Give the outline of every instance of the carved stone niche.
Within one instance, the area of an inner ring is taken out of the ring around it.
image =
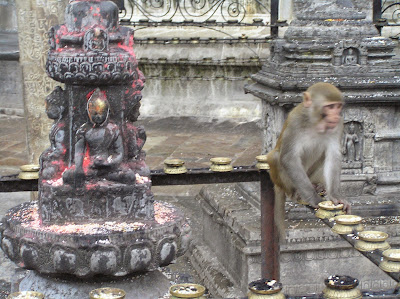
[[[343,156],[342,165],[341,188],[343,195],[349,197],[358,197],[364,195],[374,195],[377,187],[377,176],[374,170],[374,146],[375,126],[370,122],[371,118],[370,110],[363,108],[350,105],[343,111],[344,127],[342,141],[342,152]]]
[[[358,66],[367,64],[368,50],[366,46],[362,41],[358,41],[342,40],[335,45],[334,54],[333,65],[338,66]]]
[[[357,121],[349,121],[345,123],[342,141],[342,150],[343,156],[342,169],[360,169],[361,171],[362,165],[362,160],[363,138],[363,131],[362,124]]]

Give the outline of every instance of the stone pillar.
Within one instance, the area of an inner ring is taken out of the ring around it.
[[[3,32],[15,32],[17,27],[17,22],[15,12],[15,1],[13,0],[6,0],[1,2],[0,6],[1,4],[0,15],[0,31]]]
[[[49,144],[48,137],[48,133],[50,126],[50,121],[45,113],[44,100],[47,95],[52,91],[56,83],[46,75],[45,70],[47,52],[49,48],[48,43],[48,32],[51,27],[62,22],[64,18],[64,10],[68,1],[64,0],[16,0],[18,27],[20,58],[20,63],[23,75],[23,93],[25,114],[27,121],[27,139],[30,162],[37,163],[41,153]]]

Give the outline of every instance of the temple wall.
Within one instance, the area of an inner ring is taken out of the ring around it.
[[[46,56],[48,49],[48,32],[51,26],[63,22],[64,11],[67,1],[55,0],[45,0],[41,1],[27,0],[18,0],[16,4],[16,11],[18,22],[18,34],[20,54],[19,60],[23,75],[23,94],[25,114],[28,124],[28,142],[30,161],[37,164],[40,153],[49,145],[48,136],[48,132],[50,125],[50,120],[47,118],[44,107],[44,99],[53,89],[56,83],[46,75],[45,70]]]
[[[269,44],[265,42],[251,45],[240,43],[231,44],[219,42],[214,44],[182,44],[178,45],[172,44],[163,45],[143,43],[139,41],[135,46],[135,52],[139,61],[139,67],[146,77],[146,83],[143,92],[143,102],[140,113],[144,117],[155,117],[174,116],[195,117],[205,120],[216,118],[221,119],[227,118],[242,121],[251,121],[259,119],[261,115],[261,101],[244,93],[243,86],[251,81],[250,75],[261,68],[262,62],[269,54]],[[260,56],[256,61],[252,61],[254,56]]]

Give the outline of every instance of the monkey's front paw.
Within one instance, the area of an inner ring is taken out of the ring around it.
[[[316,196],[312,199],[307,201],[307,205],[308,205],[316,209],[317,207],[318,209],[318,203],[321,202],[321,199],[318,195]]]
[[[339,203],[342,203],[344,206],[343,210],[344,210],[346,214],[351,214],[351,207],[350,203],[345,200],[340,200]]]
[[[339,204],[343,204],[343,210],[346,214],[350,214],[351,212],[351,206],[349,202],[344,199],[336,199],[332,198],[330,199],[335,205]]]

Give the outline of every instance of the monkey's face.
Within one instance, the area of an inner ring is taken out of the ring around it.
[[[341,102],[334,102],[324,105],[322,108],[322,121],[326,130],[332,130],[336,128],[341,120],[341,112],[343,107],[343,103]]]

